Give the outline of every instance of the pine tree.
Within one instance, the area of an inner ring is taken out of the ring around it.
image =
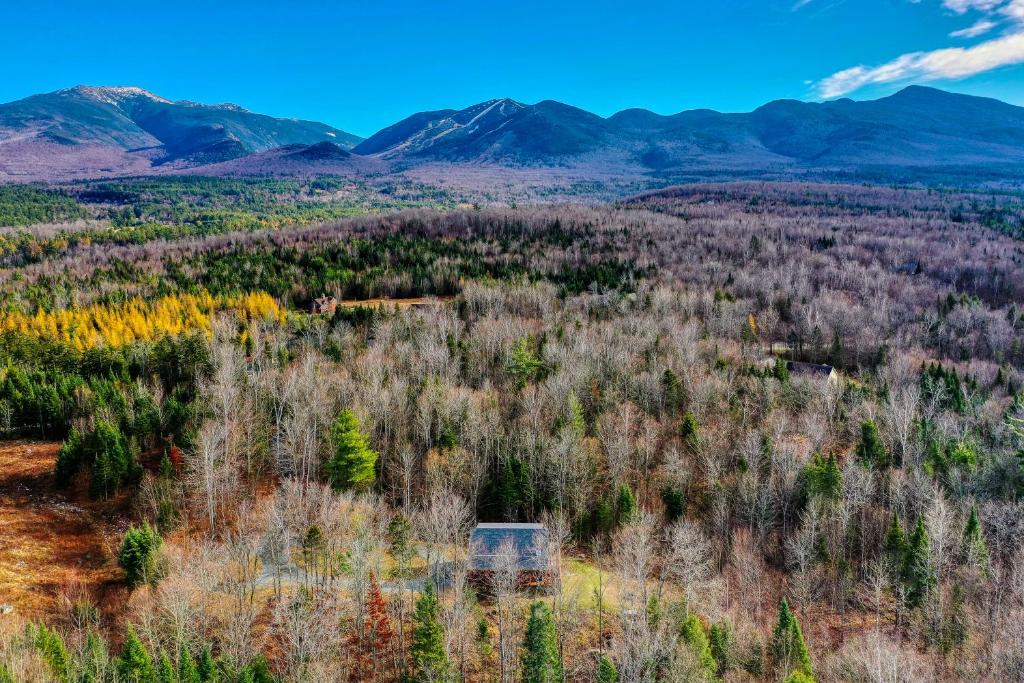
[[[934,588],[937,580],[933,566],[928,535],[922,520],[919,519],[909,541],[903,568],[903,576],[907,590],[907,604],[911,607],[919,607]]]
[[[178,679],[176,670],[172,661],[168,654],[164,650],[161,654],[158,667],[157,676],[158,683],[177,683]]]
[[[271,671],[265,657],[261,654],[254,658],[247,666],[243,668],[238,677],[238,683],[277,683],[278,679]]]
[[[518,339],[514,345],[506,368],[509,375],[514,379],[516,387],[520,389],[524,388],[526,384],[537,376],[543,366],[542,362],[533,352],[530,348],[530,339],[524,336]]]
[[[156,676],[152,659],[145,647],[138,638],[133,627],[129,626],[126,641],[116,663],[116,668],[119,682],[130,683],[156,683]]]
[[[661,382],[664,398],[665,410],[671,414],[677,413],[681,408],[683,404],[683,387],[680,378],[670,369],[666,369],[662,376]]]
[[[84,647],[80,659],[80,666],[81,674],[78,683],[104,683],[109,676],[110,666],[110,656],[104,639],[98,634],[91,630],[87,633]]]
[[[331,485],[337,489],[347,489],[366,490],[372,486],[376,478],[375,469],[378,457],[377,453],[370,448],[368,439],[361,431],[357,418],[351,410],[346,409],[341,412],[331,428],[331,438],[334,448],[334,454],[327,464],[326,469]]]
[[[197,668],[200,680],[204,683],[218,683],[220,677],[216,661],[209,646],[203,649]]]
[[[940,647],[944,654],[962,648],[966,643],[969,637],[970,621],[964,601],[963,592],[959,586],[954,586],[951,592],[950,603],[944,616],[943,630]]]
[[[687,412],[682,419],[680,427],[680,435],[684,442],[691,448],[695,448],[699,441],[700,436],[699,431],[699,426],[695,417],[692,412]]]
[[[563,683],[562,665],[554,622],[550,608],[544,603],[537,601],[532,604],[523,645],[524,651],[522,663],[522,683]]]
[[[58,632],[48,629],[44,624],[40,624],[35,628],[34,645],[47,665],[50,671],[58,681],[65,682],[70,681],[72,670],[72,661],[64,640]]]
[[[692,614],[682,623],[681,636],[694,653],[700,666],[711,676],[717,675],[718,664],[713,654],[707,632],[703,624],[696,615]]]
[[[125,573],[125,579],[128,586],[132,588],[145,583],[154,583],[157,577],[156,564],[156,554],[162,542],[158,532],[145,522],[141,528],[131,527],[124,537],[118,557],[118,561]]]
[[[179,683],[202,683],[202,681],[198,668],[190,651],[186,648],[182,648],[179,658],[178,667],[178,677]]]
[[[791,610],[786,599],[780,601],[778,622],[774,631],[771,646],[771,654],[774,667],[779,674],[794,672],[800,672],[813,680],[813,671],[809,655],[798,620]]]
[[[883,556],[892,574],[897,577],[902,575],[902,568],[904,563],[907,550],[907,544],[904,532],[898,518],[894,515],[890,526],[885,536],[883,543]]]
[[[968,522],[965,528],[963,543],[963,548],[966,562],[972,566],[987,570],[989,566],[989,553],[987,543],[982,530],[976,506],[972,506]]]
[[[730,623],[723,621],[712,626],[709,632],[709,640],[712,653],[717,663],[717,674],[721,677],[736,665],[736,644]]]
[[[891,465],[889,455],[882,442],[877,426],[873,420],[867,420],[862,423],[861,438],[857,448],[857,454],[864,463],[880,469],[886,469]]]
[[[616,507],[618,524],[624,524],[628,523],[634,519],[637,512],[637,504],[635,496],[631,488],[628,485],[624,484],[619,487]]]
[[[598,683],[618,683],[619,679],[619,673],[613,661],[606,655],[602,654],[599,660],[597,674],[596,678]]]
[[[444,643],[444,632],[439,620],[437,595],[432,582],[428,581],[423,592],[416,603],[413,618],[412,640],[409,650],[412,663],[412,680],[416,683],[431,683],[447,680],[448,664]]]
[[[829,501],[835,501],[840,498],[842,490],[842,474],[834,455],[830,455],[827,460],[822,458],[820,454],[816,453],[809,464],[805,467],[803,473],[808,495],[812,497],[819,497]]]

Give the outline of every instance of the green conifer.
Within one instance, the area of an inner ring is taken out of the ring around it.
[[[562,683],[563,677],[562,665],[554,622],[550,608],[544,603],[537,601],[532,604],[523,645],[522,676],[523,683]]]

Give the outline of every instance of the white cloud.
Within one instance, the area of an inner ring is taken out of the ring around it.
[[[827,99],[842,96],[868,85],[910,81],[927,81],[964,78],[1005,66],[1024,63],[1024,33],[1016,33],[983,42],[968,48],[948,48],[925,52],[908,53],[880,66],[872,67],[858,66],[838,72],[820,82],[818,88],[820,96]]]
[[[963,14],[971,10],[984,11],[991,11],[1004,2],[1004,0],[943,0],[943,5],[947,8],[959,14]]]
[[[960,38],[973,38],[989,32],[996,26],[995,22],[983,18],[971,26],[963,29],[951,32],[949,37]]]
[[[819,82],[817,88],[819,95],[826,99],[845,95],[868,85],[910,81],[928,81],[964,78],[1005,66],[1024,63],[1024,0],[942,0],[942,6],[957,14],[980,11],[983,15],[975,24],[949,34],[954,38],[977,38],[1001,26],[1007,28],[1004,36],[987,40],[969,47],[955,47],[926,51],[907,53],[879,66],[860,65],[840,71]]]
[[[1019,23],[1024,24],[1024,0],[1012,0],[1000,10],[1002,14]]]

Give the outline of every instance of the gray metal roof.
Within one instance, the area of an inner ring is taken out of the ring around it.
[[[787,368],[791,373],[810,375],[814,375],[827,377],[834,371],[834,367],[830,365],[793,361],[786,361]]]
[[[543,524],[516,523],[505,524],[497,523],[484,523],[479,525],[471,532],[469,569],[474,570],[493,570],[498,566],[503,548],[506,544],[510,544],[515,556],[515,568],[520,571],[538,571],[547,569],[549,560],[549,532]]]

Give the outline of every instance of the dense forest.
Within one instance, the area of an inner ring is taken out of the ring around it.
[[[51,586],[47,610],[31,609],[8,574],[31,574],[33,567],[1,568],[0,682],[537,681],[1024,681],[1024,204],[1014,195],[819,184],[732,183],[675,187],[610,204],[456,208],[449,198],[413,193],[373,207],[316,195],[344,190],[333,181],[207,180],[180,178],[0,190],[0,221],[12,224],[0,249],[0,437],[13,444],[54,444],[51,470],[36,484],[75,515],[97,510],[119,521],[119,533],[103,540],[115,580]],[[500,547],[487,582],[473,571],[470,532],[478,522],[541,522],[548,531],[549,582],[523,587],[513,547]],[[310,312],[315,297],[338,303],[325,313]]]

